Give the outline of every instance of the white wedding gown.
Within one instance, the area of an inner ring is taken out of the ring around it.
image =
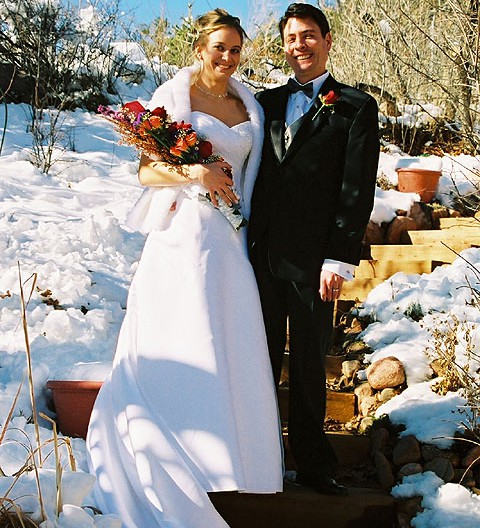
[[[176,193],[176,210],[169,213],[161,228],[151,231],[130,289],[125,319],[120,333],[111,376],[105,380],[94,407],[87,437],[90,470],[97,476],[96,500],[102,512],[118,514],[127,528],[224,528],[228,526],[211,504],[207,492],[236,490],[257,493],[273,493],[282,490],[282,448],[277,406],[255,278],[247,257],[244,227],[237,233],[220,212],[209,204],[198,200],[196,186],[189,185]],[[251,124],[245,122],[230,128],[211,116],[198,112],[192,112],[192,126],[211,140],[216,150],[233,166],[234,185],[240,190],[244,164],[252,145]]]

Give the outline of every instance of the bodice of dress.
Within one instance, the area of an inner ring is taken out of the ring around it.
[[[244,164],[249,154],[252,147],[252,129],[250,121],[245,121],[234,126],[230,127],[215,117],[198,111],[193,111],[191,115],[192,126],[197,132],[201,138],[210,141],[213,146],[213,154],[217,154],[223,157],[226,161],[232,165],[232,170],[234,185],[237,194],[241,194],[243,186]]]
[[[213,153],[221,156],[231,165],[235,192],[239,197],[243,208],[245,169],[247,159],[253,146],[253,129],[249,120],[230,127],[215,117],[195,110],[191,115],[191,124],[201,138],[210,141],[213,146]],[[149,233],[152,229],[159,230],[163,229],[168,225],[171,207],[182,196],[188,199],[198,200],[199,194],[205,194],[205,188],[198,183],[193,183],[185,185],[160,187],[147,187],[131,211],[127,219],[127,225],[133,230],[137,230],[144,233]]]

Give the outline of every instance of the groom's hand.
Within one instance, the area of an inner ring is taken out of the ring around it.
[[[344,278],[330,271],[322,270],[320,274],[320,286],[319,291],[321,299],[325,302],[329,302],[334,301],[339,298],[341,290],[344,280]]]

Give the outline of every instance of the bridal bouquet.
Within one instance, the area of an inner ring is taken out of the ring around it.
[[[211,143],[199,137],[191,124],[173,121],[166,111],[164,107],[158,107],[153,110],[146,109],[137,100],[125,104],[118,112],[101,104],[98,108],[99,113],[113,124],[121,136],[123,142],[133,146],[144,153],[159,156],[163,162],[175,165],[195,163],[210,163],[216,161],[223,161],[223,157],[213,154],[213,148]],[[228,205],[219,198],[219,209],[237,231],[247,223],[241,213],[239,204]],[[203,198],[211,203],[210,193],[204,193]]]

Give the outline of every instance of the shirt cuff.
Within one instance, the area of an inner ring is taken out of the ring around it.
[[[325,259],[325,260],[322,266],[322,270],[326,270],[341,276],[346,280],[353,280],[354,276],[354,273],[356,266],[346,263],[330,259]]]

